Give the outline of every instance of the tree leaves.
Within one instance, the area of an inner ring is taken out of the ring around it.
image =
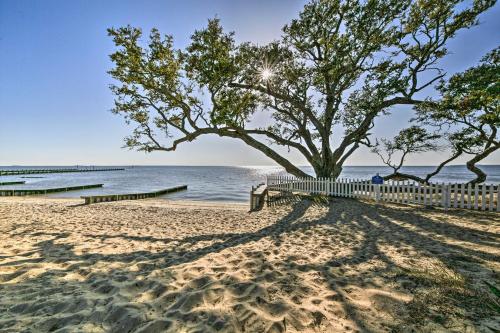
[[[408,155],[438,150],[440,148],[436,141],[442,137],[438,134],[430,133],[424,128],[417,126],[412,126],[402,130],[392,140],[386,139],[382,139],[380,144],[378,141],[372,151],[380,156],[385,164],[393,168],[395,174],[402,166],[405,159]],[[399,160],[395,161],[393,159],[396,153],[400,154]],[[384,152],[388,156],[384,158]]]
[[[147,151],[158,150],[174,151],[178,144],[191,141],[201,135],[216,134],[241,140],[262,152],[294,174],[304,176],[303,172],[270,147],[269,142],[297,150],[310,162],[319,177],[338,176],[346,159],[362,144],[366,144],[376,117],[385,114],[391,106],[402,104],[414,105],[423,102],[413,97],[445,76],[437,61],[447,54],[445,43],[460,30],[475,25],[479,13],[494,5],[492,0],[477,0],[470,6],[459,0],[446,1],[430,0],[311,0],[297,18],[283,28],[283,37],[266,45],[234,42],[234,32],[224,32],[219,18],[211,19],[205,28],[195,31],[188,47],[183,50],[174,49],[173,37],[153,29],[145,41],[141,29],[129,26],[107,30],[117,48],[110,56],[114,66],[108,73],[117,81],[110,87],[116,97],[113,112],[122,115],[127,123],[137,125],[126,142],[128,146]],[[491,105],[494,94],[498,92],[498,85],[475,89],[464,84],[478,81],[457,77],[444,88],[451,92],[452,85],[457,95],[447,94],[442,103],[449,103],[463,112],[477,105]],[[252,116],[259,111],[267,114],[272,123],[262,128],[250,128]],[[477,121],[497,123],[496,114],[486,113],[478,116],[467,115]],[[467,89],[465,99],[460,89]],[[264,70],[273,75],[261,76]],[[498,53],[489,58],[498,58]]]

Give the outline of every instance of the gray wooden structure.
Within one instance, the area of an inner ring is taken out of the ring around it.
[[[254,211],[262,207],[263,204],[268,193],[267,187],[268,186],[262,183],[256,187],[252,187],[250,194],[250,211]]]
[[[158,196],[183,190],[187,190],[187,185],[184,185],[153,192],[138,193],[120,194],[114,194],[91,196],[81,196],[81,198],[85,200],[85,204],[90,204],[95,203],[116,201],[125,200],[136,200],[141,199],[158,197]]]
[[[35,195],[39,195],[58,192],[63,192],[70,191],[87,189],[94,188],[98,188],[103,186],[103,184],[93,184],[89,185],[85,185],[66,187],[59,188],[39,189],[0,189],[0,196],[18,196]]]

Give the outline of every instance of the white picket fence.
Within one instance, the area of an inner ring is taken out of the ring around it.
[[[446,208],[461,208],[500,212],[500,196],[499,185],[483,184],[477,184],[473,187],[469,184],[447,183],[420,184],[408,181],[390,181],[380,185],[373,185],[370,180],[352,179],[306,178],[299,178],[287,176],[268,176],[266,182],[268,191],[277,191],[300,192],[315,194],[321,194],[331,196],[370,199],[378,201],[413,204],[418,204],[426,206],[438,206]]]

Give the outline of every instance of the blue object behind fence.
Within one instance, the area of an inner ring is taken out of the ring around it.
[[[383,184],[383,180],[384,181],[382,177],[378,174],[372,177],[372,183],[375,184]]]

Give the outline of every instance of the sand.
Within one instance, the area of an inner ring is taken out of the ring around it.
[[[247,213],[247,205],[215,204],[157,200],[125,201],[84,206],[79,199],[20,198],[0,198],[0,332],[378,332],[490,332],[500,329],[500,318],[486,304],[493,300],[483,281],[500,284],[500,215],[496,213],[432,210],[400,205],[381,205],[346,199],[336,199],[326,205],[305,200],[278,204],[254,213]]]

